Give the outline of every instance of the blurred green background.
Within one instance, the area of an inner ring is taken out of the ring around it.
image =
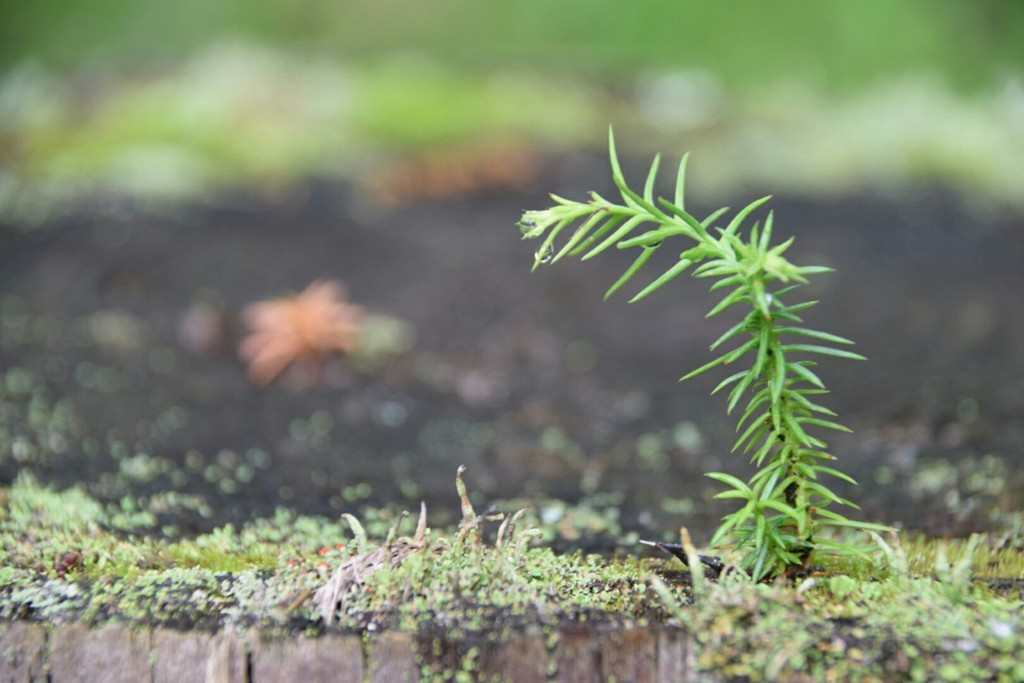
[[[164,3],[121,0],[45,0],[4,4],[0,24],[0,217],[17,224],[36,224],[97,189],[150,198],[210,198],[211,189],[244,185],[273,190],[309,176],[364,178],[369,168],[437,150],[519,147],[554,151],[602,147],[608,123],[620,130],[626,150],[693,151],[701,192],[727,193],[740,184],[768,185],[776,192],[835,193],[933,183],[951,186],[982,203],[1024,205],[1024,3],[1019,0],[892,0],[633,2],[572,0],[479,2],[471,0],[234,0]]]
[[[595,76],[628,75],[636,68],[702,67],[711,70],[728,85],[741,87],[781,78],[807,79],[825,87],[861,87],[897,71],[933,69],[961,90],[973,91],[995,85],[1003,72],[1020,66],[1024,44],[1024,4],[1016,0],[861,0],[857,2],[781,0],[769,3],[721,0],[699,2],[643,0],[627,3],[596,0],[505,0],[499,3],[474,0],[295,0],[181,0],[172,4],[133,0],[44,0],[6,5],[0,37],[4,65],[9,67],[28,57],[62,69],[81,67],[105,68],[172,63],[228,35],[273,45],[282,49],[343,59],[360,59],[394,51],[417,50],[454,64],[479,68],[515,66],[581,71]]]

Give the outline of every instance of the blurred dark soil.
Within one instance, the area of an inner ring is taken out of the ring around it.
[[[104,498],[148,508],[185,533],[272,512],[278,505],[334,516],[366,504],[415,504],[423,497],[439,520],[458,518],[452,480],[457,465],[467,464],[469,487],[480,500],[606,497],[621,504],[620,524],[627,529],[671,531],[686,523],[701,541],[728,507],[710,500],[717,488],[701,474],[711,468],[747,473],[744,457],[728,454],[734,437],[722,396],[708,397],[717,375],[679,385],[677,378],[710,358],[707,346],[731,321],[703,318],[712,300],[703,282],[682,280],[638,304],[626,305],[627,295],[602,303],[602,294],[630,262],[626,253],[530,271],[534,245],[520,241],[515,224],[522,209],[546,206],[545,194],[482,195],[394,207],[364,201],[349,187],[312,183],[272,201],[239,196],[217,208],[91,210],[31,233],[0,227],[0,477],[7,483],[24,467],[60,487],[81,483]],[[840,466],[863,484],[846,494],[863,504],[863,517],[943,534],[960,534],[990,525],[993,511],[1019,509],[1024,501],[1024,216],[974,212],[946,192],[935,190],[896,198],[774,199],[777,236],[797,236],[791,260],[836,267],[806,292],[823,303],[805,315],[809,325],[855,339],[869,362],[825,361],[819,369],[833,393],[824,399],[856,433],[832,441]],[[249,383],[236,352],[239,311],[249,302],[301,289],[318,277],[344,281],[355,304],[412,322],[417,331],[416,347],[377,368],[355,367],[345,358],[331,363],[318,387],[303,387],[294,375],[260,390]],[[604,166],[581,164],[567,181],[552,177],[550,189],[569,196],[608,188]]]

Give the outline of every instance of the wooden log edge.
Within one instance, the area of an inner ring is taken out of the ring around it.
[[[51,625],[17,621],[0,623],[0,683],[181,683],[194,681],[206,683],[282,683],[302,680],[311,683],[395,683],[464,671],[481,681],[583,681],[612,680],[648,683],[710,680],[696,670],[695,639],[684,631],[661,628],[639,628],[604,631],[585,627],[566,627],[554,633],[515,632],[502,641],[461,641],[396,632],[373,634],[325,634],[319,637],[269,635],[257,632],[243,634],[230,628],[214,633],[179,631],[165,628],[135,629],[116,623],[91,628],[79,623]]]

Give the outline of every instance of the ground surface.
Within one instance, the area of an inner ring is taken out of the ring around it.
[[[522,209],[546,206],[543,193],[458,198],[426,204],[385,206],[355,198],[351,188],[313,184],[272,201],[239,196],[219,207],[154,212],[110,205],[31,232],[0,231],[0,475],[8,483],[24,467],[59,487],[80,483],[105,500],[129,500],[185,534],[272,513],[277,505],[333,516],[366,503],[412,505],[425,497],[438,523],[458,519],[451,491],[454,468],[466,463],[472,490],[484,500],[527,498],[552,518],[564,513],[548,498],[581,499],[622,509],[578,524],[601,536],[625,528],[658,535],[688,524],[700,544],[725,509],[709,502],[716,489],[700,475],[709,468],[745,472],[743,460],[727,453],[733,439],[722,398],[707,396],[720,377],[677,385],[676,378],[708,359],[707,345],[731,322],[702,318],[710,300],[702,283],[683,281],[637,305],[600,297],[628,263],[616,256],[530,272],[532,253],[514,225]],[[1020,215],[973,212],[938,190],[892,198],[854,197],[838,201],[774,200],[777,235],[797,235],[792,260],[837,267],[808,292],[825,303],[807,313],[814,326],[855,339],[869,363],[828,362],[820,371],[834,393],[826,399],[856,434],[833,442],[841,467],[863,482],[853,495],[870,519],[952,536],[988,526],[992,511],[1020,509],[1024,447],[1024,321],[1018,293],[1024,290],[1024,238]],[[356,303],[415,325],[416,346],[373,369],[337,360],[316,389],[299,388],[292,377],[260,390],[250,385],[236,352],[239,310],[248,302],[300,289],[321,276],[343,280]],[[553,164],[540,186],[573,196],[608,186],[603,162],[582,158]],[[198,301],[218,307],[226,344],[197,343],[187,321]]]

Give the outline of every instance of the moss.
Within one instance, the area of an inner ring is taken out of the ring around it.
[[[986,671],[991,680],[1021,680],[1024,649],[1020,600],[1003,598],[972,582],[952,583],[899,574],[880,581],[855,581],[842,576],[808,580],[795,589],[787,585],[756,585],[742,581],[730,581],[713,587],[700,605],[683,612],[686,627],[698,637],[700,667],[727,677],[743,677],[749,680],[789,680],[805,673],[816,680],[977,680],[978,671]]]
[[[1007,514],[1005,527],[968,540],[907,537],[887,543],[888,554],[865,562],[826,563],[825,571],[794,581],[758,584],[732,574],[692,595],[683,566],[675,560],[610,559],[581,553],[557,554],[548,547],[456,541],[456,530],[434,530],[426,550],[410,554],[404,562],[366,577],[362,588],[350,591],[336,628],[366,633],[393,628],[419,633],[421,643],[501,640],[524,629],[539,630],[553,644],[566,622],[615,628],[649,624],[686,629],[696,638],[698,666],[722,676],[758,681],[810,677],[816,680],[970,680],[981,670],[992,680],[1020,680],[1024,675],[1024,626],[1021,597],[1024,576],[1019,519]],[[54,493],[25,476],[0,493],[0,618],[99,623],[115,618],[130,624],[212,630],[227,625],[313,635],[326,630],[307,598],[340,563],[357,553],[350,529],[337,523],[281,510],[273,517],[187,539],[125,533],[111,522],[125,511],[102,505],[77,488]],[[448,674],[471,680],[477,666],[470,646]],[[383,538],[376,528],[399,517],[386,509],[377,511],[370,538]],[[60,560],[70,549],[81,556],[59,571]],[[998,592],[978,577],[1006,578]]]
[[[81,619],[96,623],[114,617],[130,622],[216,626],[223,622],[269,626],[284,624],[314,626],[317,619],[310,607],[298,598],[324,582],[332,568],[355,552],[349,530],[334,522],[281,509],[272,518],[255,520],[239,529],[229,525],[190,539],[166,539],[151,529],[145,534],[123,532],[125,516],[133,516],[132,505],[104,506],[76,487],[59,493],[44,488],[26,474],[3,493],[5,503],[0,512],[0,558],[5,588],[0,589],[0,616],[50,620]],[[645,576],[658,564],[633,560],[610,563],[595,556],[557,555],[547,548],[508,547],[505,551],[482,545],[455,543],[453,531],[436,535],[439,552],[416,555],[402,566],[374,575],[362,592],[352,596],[341,628],[426,628],[436,614],[445,612],[454,601],[466,608],[452,627],[452,633],[484,632],[497,617],[509,625],[530,623],[544,610],[552,617],[599,615],[603,618],[661,609],[646,597]],[[367,529],[372,537],[380,537],[401,517],[394,508],[367,508]]]
[[[543,547],[518,553],[474,545],[448,547],[439,552],[414,553],[399,567],[380,572],[367,580],[366,590],[351,597],[341,621],[343,626],[380,628],[391,627],[417,631],[432,628],[438,623],[451,623],[446,636],[479,635],[534,624],[557,623],[566,619],[585,621],[589,619],[616,620],[629,623],[662,616],[661,604],[651,599],[646,580],[656,565],[640,561],[611,562],[595,556],[557,555]],[[458,606],[459,614],[451,615],[452,606]]]
[[[940,541],[921,535],[915,535],[905,539],[906,552],[910,559],[910,570],[915,574],[927,574],[933,571],[937,565],[961,562],[969,555],[974,578],[1024,578],[1024,546],[1020,545],[1022,537],[1014,535],[1009,537],[1005,532],[995,532],[980,536],[985,540],[972,548],[970,539],[945,539]]]

